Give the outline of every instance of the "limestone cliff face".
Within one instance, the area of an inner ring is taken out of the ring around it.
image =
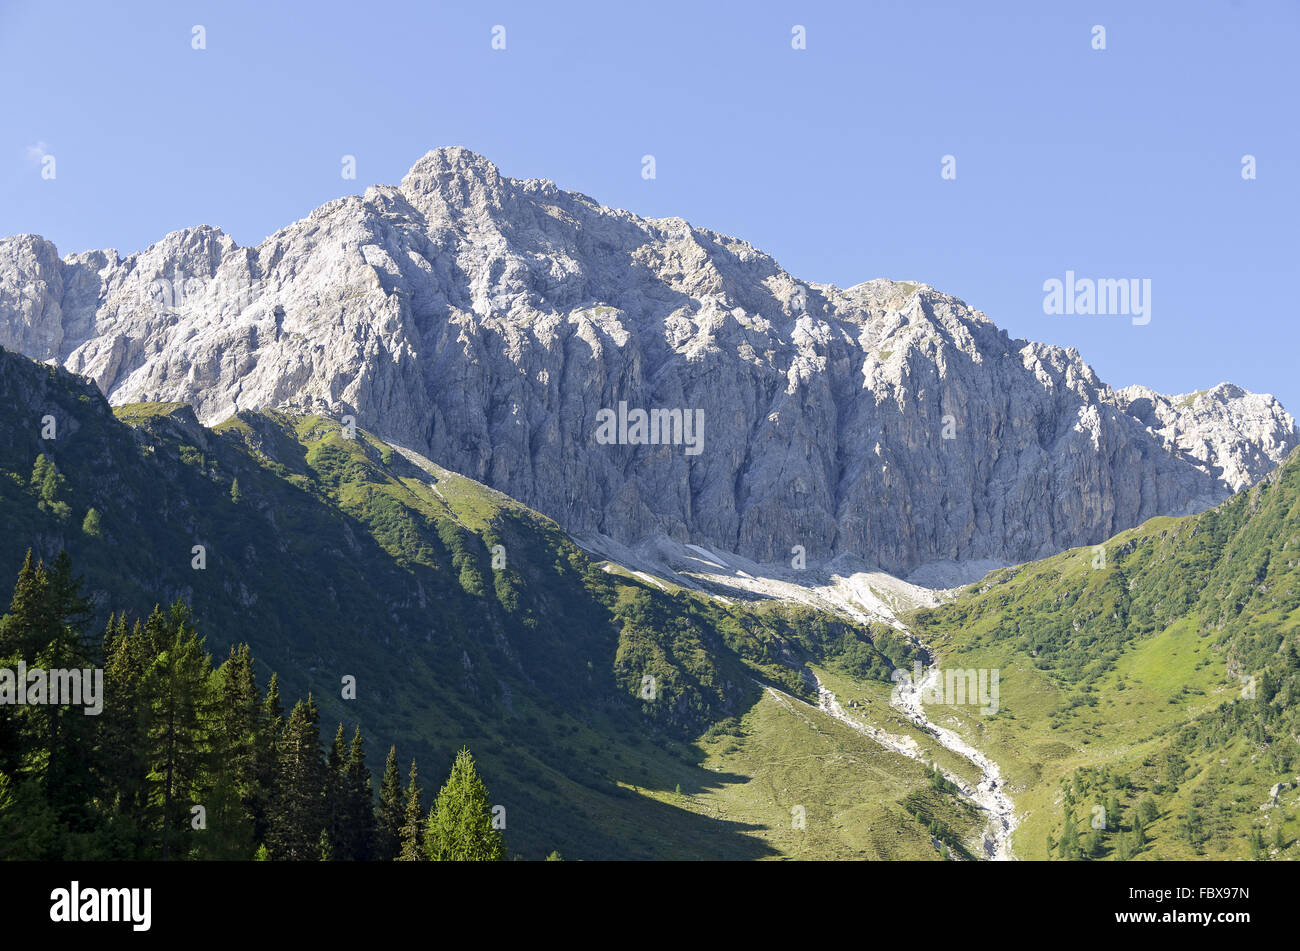
[[[1109,389],[1073,351],[1009,338],[981,313],[926,285],[875,280],[846,289],[802,282],[745,242],[670,219],[646,220],[543,181],[504,179],[490,161],[451,147],[425,155],[400,183],[331,202],[249,249],[209,226],[176,232],[141,253],[91,252],[60,259],[52,244],[31,234],[0,240],[0,344],[92,377],[112,401],[188,401],[206,423],[253,406],[303,407],[356,416],[358,424],[540,509],[574,532],[598,531],[628,543],[656,533],[726,548],[760,561],[788,561],[796,544],[813,560],[851,551],[896,573],[936,560],[1021,560],[1097,540],[1156,514],[1179,514],[1206,507],[1267,472],[1297,441],[1294,422],[1276,401],[1225,384],[1191,398]],[[604,445],[595,438],[601,408],[704,410],[703,449],[691,456],[679,445]]]

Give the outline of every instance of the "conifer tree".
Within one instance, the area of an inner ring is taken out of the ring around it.
[[[91,537],[100,537],[102,533],[102,518],[94,507],[90,507],[87,512],[83,520],[82,527],[83,533]]]
[[[402,829],[404,820],[404,802],[396,750],[394,745],[388,753],[381,783],[376,823],[374,857],[382,861],[394,861],[400,855]]]
[[[347,847],[347,858],[357,861],[367,861],[374,857],[374,844],[376,829],[375,815],[370,774],[365,762],[364,743],[360,726],[355,728],[347,759],[346,786],[345,839]]]
[[[1088,834],[1082,846],[1085,857],[1091,859],[1100,857],[1104,848],[1103,830],[1099,829],[1092,829]]]
[[[32,663],[42,646],[47,642],[51,626],[47,618],[48,608],[47,584],[44,567],[35,560],[32,550],[28,549],[14,588],[9,610],[0,620],[0,666],[12,669],[20,662]],[[40,725],[32,718],[30,709],[3,703],[0,707],[0,772],[18,780],[21,768],[32,765],[29,758],[31,743],[39,741]],[[18,797],[17,788],[12,795]]]
[[[257,771],[258,783],[253,805],[254,827],[254,839],[260,843],[265,843],[270,819],[271,803],[275,797],[278,774],[278,752],[284,724],[277,673],[272,672],[258,722],[257,753]]]
[[[421,802],[422,792],[418,782],[418,771],[416,762],[413,758],[410,770],[403,824],[400,838],[401,842],[398,861],[421,861],[427,858],[424,846],[424,829],[423,814]]]
[[[216,697],[212,749],[215,766],[212,802],[208,809],[208,839],[214,840],[213,850],[220,857],[246,857],[251,850],[260,795],[258,747],[259,741],[260,701],[249,645],[231,646],[227,659],[215,673],[213,679]]]
[[[47,574],[43,564],[35,560],[32,550],[28,549],[23,566],[20,570],[8,612],[0,623],[0,656],[16,657],[30,663],[34,662],[36,655],[52,639],[54,622],[50,610]]]
[[[59,820],[72,828],[85,831],[93,818],[84,805],[92,794],[93,776],[94,723],[79,706],[52,703],[23,709],[18,718],[23,727],[24,770],[42,784],[46,798]],[[81,593],[81,580],[74,576],[67,552],[61,552],[47,571],[38,562],[36,575],[43,579],[34,595],[39,599],[31,644],[38,649],[28,662],[45,669],[86,669],[98,666],[98,651],[92,649],[84,633],[91,616],[90,603]]]
[[[324,793],[325,825],[334,858],[345,860],[351,859],[346,841],[348,782],[347,768],[348,758],[346,739],[343,724],[339,722],[327,759]]]
[[[35,459],[32,474],[29,480],[29,486],[33,491],[40,492],[53,468],[52,463],[43,453],[39,453]]]
[[[1118,836],[1116,852],[1116,858],[1120,861],[1129,861],[1132,857],[1132,853],[1128,835],[1121,833]]]
[[[258,781],[258,736],[260,716],[260,699],[254,672],[251,650],[247,644],[231,647],[229,656],[217,671],[214,679],[217,697],[214,744],[222,768],[231,774],[233,784],[251,819],[253,801]]]
[[[156,646],[153,661],[145,676],[143,694],[149,698],[145,739],[148,773],[148,801],[152,827],[159,833],[161,858],[166,859],[189,849],[179,841],[191,830],[189,818],[207,768],[207,721],[211,714],[210,687],[211,664],[192,625],[188,608],[178,600],[165,616],[157,607],[143,626],[146,638]]]
[[[50,513],[62,520],[67,518],[71,511],[69,506],[60,497],[66,488],[66,479],[60,474],[52,461],[43,454],[38,454],[29,485],[39,498],[38,507],[42,510]]]
[[[144,739],[147,726],[145,688],[145,678],[154,658],[145,648],[145,636],[139,620],[128,630],[125,613],[109,619],[105,639],[104,708],[99,718],[100,767],[104,784],[110,792],[106,806],[122,837],[130,843],[131,857],[149,857],[140,853],[145,838],[148,764]]]
[[[268,721],[279,722],[283,720],[283,707],[281,702],[278,681],[278,674],[273,672],[271,676],[263,706],[264,719]]]
[[[1158,807],[1154,799],[1149,795],[1144,795],[1139,802],[1137,808],[1137,815],[1141,820],[1144,826],[1149,826],[1158,818],[1159,812]]]
[[[267,845],[273,858],[279,860],[309,860],[319,857],[321,832],[325,827],[323,791],[325,770],[321,755],[319,732],[319,712],[310,694],[306,702],[300,701],[295,705],[285,726],[278,749],[278,768],[267,834]]]
[[[471,753],[466,747],[457,753],[449,778],[438,794],[429,815],[425,841],[427,854],[433,861],[500,861],[506,855],[502,831],[493,827],[492,807],[483,783],[478,776]]]
[[[71,560],[66,551],[60,551],[48,575],[49,584],[50,610],[54,620],[54,634],[61,639],[61,648],[68,653],[61,656],[70,664],[90,662],[96,659],[86,636],[86,628],[93,616],[92,602],[82,594],[82,579],[74,575]]]

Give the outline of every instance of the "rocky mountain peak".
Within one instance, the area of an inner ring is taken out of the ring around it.
[[[331,202],[248,249],[208,226],[176,232],[139,253],[92,252],[63,258],[37,235],[0,239],[0,344],[92,377],[113,402],[189,402],[206,424],[250,408],[291,407],[356,416],[359,425],[517,498],[576,532],[597,532],[627,544],[655,535],[717,547],[759,561],[788,562],[796,545],[814,559],[849,554],[896,573],[937,561],[1020,560],[1099,540],[1149,517],[1203,509],[1268,471],[1296,441],[1294,423],[1276,401],[1222,385],[1190,399],[1108,387],[1074,350],[1010,338],[983,313],[922,283],[873,279],[846,289],[799,280],[749,243],[671,218],[644,219],[539,179],[505,179],[491,162],[464,148],[444,148],[422,156],[402,182]],[[697,454],[674,442],[597,442],[598,413],[621,406],[702,413],[703,437]]]
[[[499,210],[506,181],[494,164],[482,156],[462,147],[445,147],[432,150],[419,159],[402,179],[400,190],[413,206],[435,216],[450,216],[458,210],[487,207]]]

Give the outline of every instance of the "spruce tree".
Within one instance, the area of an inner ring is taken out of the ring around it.
[[[252,805],[258,783],[258,736],[261,712],[261,702],[253,668],[253,658],[248,644],[231,647],[228,658],[216,672],[217,713],[215,725],[215,746],[222,765],[231,775],[236,788],[252,819]]]
[[[20,658],[30,664],[34,663],[36,656],[49,642],[53,635],[54,621],[51,615],[47,573],[43,564],[35,561],[32,550],[28,549],[23,566],[20,570],[8,612],[0,623],[0,656]]]
[[[346,840],[348,784],[347,764],[348,758],[346,739],[343,724],[339,722],[327,759],[324,793],[325,823],[333,857],[342,860],[352,859]]]
[[[493,827],[492,807],[483,783],[478,776],[470,750],[464,748],[457,753],[448,781],[438,794],[429,815],[425,843],[428,858],[437,861],[500,861],[505,855],[504,839],[500,830]]]
[[[28,550],[16,582],[9,610],[0,620],[0,667],[14,669],[20,661],[32,664],[50,636],[48,586],[43,565],[35,560],[32,550]],[[37,791],[43,797],[44,756],[34,763],[31,757],[33,748],[44,748],[45,730],[32,708],[3,704],[0,708],[0,773],[16,780],[13,790],[14,803],[26,799]],[[39,857],[39,850],[33,851],[26,845],[12,850],[11,854]],[[32,786],[24,789],[17,785],[21,780],[31,780]]]
[[[401,845],[401,835],[404,818],[404,803],[396,749],[393,745],[388,753],[381,781],[378,810],[376,816],[376,827],[374,857],[382,861],[392,861],[399,857]]]
[[[214,840],[213,851],[218,857],[245,858],[251,852],[260,795],[258,733],[260,714],[260,699],[253,668],[252,654],[247,644],[232,647],[227,659],[215,673],[213,678],[216,697],[212,750],[215,767],[213,803],[208,810],[208,839]]]
[[[121,836],[131,844],[129,858],[147,858],[142,851],[145,842],[148,762],[145,737],[149,703],[144,693],[146,676],[154,658],[146,649],[142,624],[138,619],[130,630],[127,626],[126,615],[109,618],[105,639],[104,707],[99,719],[100,766],[104,785],[108,791],[106,807]]]
[[[1104,832],[1100,829],[1092,829],[1085,838],[1083,845],[1084,854],[1086,858],[1093,859],[1101,857],[1104,850]]]
[[[74,830],[87,831],[93,823],[93,815],[85,806],[92,796],[95,781],[93,761],[95,722],[84,714],[84,707],[51,703],[28,712],[39,735],[29,737],[28,748],[34,755],[30,764],[43,781],[49,803],[61,821]],[[36,666],[46,669],[91,669],[99,666],[99,653],[86,638],[86,627],[92,615],[89,600],[81,594],[82,580],[74,575],[67,552],[60,552],[45,577],[43,618],[47,628],[40,636],[45,642],[35,656]]]
[[[365,763],[364,742],[359,725],[355,729],[349,752],[346,767],[346,789],[345,838],[348,858],[357,861],[366,861],[374,858],[374,844],[376,829],[375,815],[370,773]]]
[[[190,831],[191,808],[198,800],[197,795],[208,768],[208,721],[211,714],[210,683],[210,660],[192,626],[189,611],[183,603],[177,601],[165,616],[157,607],[144,626],[145,637],[158,647],[145,677],[143,694],[149,698],[145,739],[148,773],[148,802],[151,825],[158,832],[160,856],[165,859],[189,850],[182,840]]]
[[[416,762],[413,758],[410,770],[403,824],[401,830],[398,861],[421,861],[427,858],[424,846],[424,825],[421,801],[422,791],[418,782],[418,771]]]
[[[51,603],[51,612],[55,621],[55,634],[62,639],[66,662],[74,664],[90,662],[96,659],[95,654],[86,638],[86,629],[94,614],[91,600],[82,593],[83,580],[74,575],[71,560],[66,551],[60,551],[48,574]]]
[[[60,498],[66,488],[66,479],[57,470],[53,462],[41,453],[36,460],[29,486],[39,496],[38,508],[54,515],[61,520],[66,519],[71,513],[71,508]]]
[[[277,751],[278,767],[267,832],[267,845],[273,859],[280,860],[310,860],[318,857],[322,831],[325,827],[323,788],[326,770],[321,756],[317,707],[310,695],[306,702],[300,701],[295,705],[285,726]]]
[[[283,721],[283,710],[278,683],[278,675],[274,671],[271,676],[263,706],[264,719],[268,721]]]
[[[1132,857],[1132,849],[1131,851],[1129,836],[1121,832],[1118,837],[1116,852],[1116,858],[1120,861],[1129,861]]]
[[[102,520],[96,508],[92,507],[88,509],[83,521],[82,528],[83,533],[91,537],[100,537],[102,533]]]
[[[270,819],[271,804],[275,797],[279,772],[278,755],[284,724],[277,673],[272,672],[258,722],[257,751],[257,771],[258,783],[253,805],[254,827],[254,839],[260,843],[265,843]]]
[[[1137,808],[1137,815],[1141,820],[1144,826],[1149,826],[1158,818],[1159,812],[1158,807],[1154,799],[1149,795],[1144,795],[1139,802]]]

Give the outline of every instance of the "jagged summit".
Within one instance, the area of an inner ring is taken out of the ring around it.
[[[403,180],[403,186],[413,180],[433,178],[461,177],[476,178],[483,181],[501,181],[498,166],[482,155],[462,146],[445,146],[432,149],[414,162]]]
[[[436,208],[461,207],[484,202],[493,203],[499,200],[505,182],[496,165],[480,155],[462,147],[446,147],[432,150],[419,159],[402,179],[400,191],[413,205],[422,209],[431,202]]]
[[[1132,385],[1116,392],[1117,403],[1157,435],[1167,448],[1196,460],[1236,491],[1252,484],[1285,456],[1297,442],[1285,426],[1290,417],[1273,395],[1252,393],[1232,383],[1222,382],[1206,390],[1170,396],[1159,394],[1144,386]]]
[[[126,259],[107,251],[61,257],[37,235],[0,239],[0,344],[92,377],[115,404],[143,400],[188,402],[206,423],[252,407],[286,406],[357,415],[359,424],[539,509],[575,532],[598,532],[627,544],[657,534],[787,564],[796,545],[814,559],[849,553],[897,573],[934,561],[1019,560],[1098,540],[1152,516],[1202,509],[1267,472],[1297,440],[1293,420],[1274,400],[1223,385],[1191,399],[1107,387],[1074,350],[1010,338],[985,315],[925,284],[875,279],[845,289],[798,280],[752,244],[672,218],[645,219],[542,180],[504,178],[491,162],[465,148],[442,148],[420,157],[399,186],[383,185],[331,202],[246,249],[208,225],[176,232]],[[704,449],[696,456],[665,445],[601,445],[594,438],[598,412],[620,404],[704,411]]]

